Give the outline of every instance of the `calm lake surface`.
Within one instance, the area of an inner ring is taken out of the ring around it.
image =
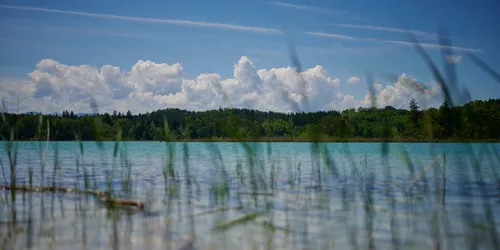
[[[16,179],[18,185],[55,186],[108,191],[111,187],[113,196],[123,199],[141,200],[145,205],[143,210],[128,208],[110,209],[93,196],[73,193],[55,193],[17,192],[15,203],[11,200],[10,191],[0,189],[0,248],[8,249],[288,249],[367,249],[371,245],[378,249],[435,249],[438,245],[443,249],[494,249],[500,238],[500,144],[436,143],[321,143],[316,146],[312,143],[199,143],[121,142],[118,146],[113,142],[49,142],[15,142],[17,150]],[[0,146],[2,169],[1,184],[10,183],[10,169],[7,144],[3,141]],[[421,176],[421,172],[434,160],[435,164]]]

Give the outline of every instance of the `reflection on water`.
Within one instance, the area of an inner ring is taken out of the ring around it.
[[[51,142],[45,156],[43,142],[17,142],[18,156],[16,168],[17,185],[52,186],[109,191],[118,199],[137,199],[145,203],[144,211],[131,207],[111,208],[94,196],[73,193],[29,192],[17,192],[16,200],[12,201],[10,191],[0,191],[0,244],[5,249],[253,249],[345,249],[349,248],[408,249],[493,249],[498,240],[495,236],[499,228],[500,194],[498,144],[438,144],[396,143],[390,144],[387,156],[381,153],[382,143],[348,143],[320,144],[316,147],[310,143],[249,143],[249,147],[236,143],[190,143],[122,142],[114,155],[114,143],[103,143],[102,148],[92,142],[84,142],[82,152],[77,142]],[[10,183],[10,169],[7,154],[3,152],[1,184]],[[421,174],[435,158],[434,164]]]

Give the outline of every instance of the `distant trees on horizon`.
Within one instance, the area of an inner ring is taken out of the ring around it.
[[[376,138],[399,137],[421,139],[426,138],[443,139],[500,139],[500,99],[496,99],[472,101],[462,106],[452,107],[445,101],[440,107],[421,110],[416,99],[411,99],[408,104],[409,109],[397,109],[393,107],[348,109],[343,111],[328,111],[289,113],[269,112],[247,109],[225,108],[203,111],[191,111],[171,108],[144,114],[133,115],[130,111],[123,113],[115,111],[111,114],[76,114],[72,111],[64,110],[61,115],[21,114],[4,113],[0,133],[3,141],[12,138],[19,140],[44,140],[49,127],[51,140],[115,140],[120,133],[122,140],[162,140],[168,135],[170,139],[214,139],[239,137],[243,139],[272,138],[304,138],[314,136],[330,138]],[[168,127],[163,123],[166,119]]]

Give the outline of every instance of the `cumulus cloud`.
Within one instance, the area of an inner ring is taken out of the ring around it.
[[[71,66],[51,59],[41,60],[32,72],[27,74],[28,80],[0,79],[1,88],[0,98],[8,100],[9,107],[14,107],[19,98],[21,111],[31,111],[52,112],[68,109],[78,112],[89,112],[91,100],[96,100],[100,112],[124,111],[129,110],[135,113],[167,108],[179,108],[191,110],[204,110],[225,107],[247,108],[268,111],[288,112],[322,110],[340,110],[356,107],[367,107],[371,105],[371,96],[356,97],[352,94],[340,91],[340,80],[332,75],[322,66],[318,65],[298,73],[294,67],[260,69],[247,57],[243,56],[233,66],[233,76],[223,79],[218,73],[203,73],[192,79],[185,78],[183,65],[179,63],[170,64],[139,60],[127,70],[111,65],[105,65],[99,68],[88,65]],[[440,97],[440,89],[435,84],[425,88],[411,76],[402,74],[395,83],[374,85],[378,106],[383,107],[389,105],[399,108],[407,108],[407,102],[414,95],[423,106],[435,104],[435,99]],[[302,101],[308,101],[308,106],[301,106]]]
[[[360,78],[358,77],[352,76],[354,77],[351,77],[348,79],[348,83],[351,84],[358,84],[360,82]]]
[[[373,83],[373,93],[366,91],[365,95],[360,98],[357,98],[353,95],[342,92],[337,92],[334,107],[338,110],[343,110],[353,108],[365,108],[372,107],[374,99],[377,108],[383,108],[387,106],[391,106],[400,109],[409,109],[409,101],[412,97],[416,99],[421,108],[437,107],[443,103],[443,95],[441,87],[437,83],[432,83],[427,86],[422,85],[418,80],[411,76],[404,73],[399,76],[395,82],[384,85],[377,83]]]
[[[398,77],[396,82],[384,86],[381,84],[374,84],[374,95],[377,107],[382,108],[386,106],[392,106],[396,108],[403,108],[407,109],[409,100],[413,97],[418,101],[421,108],[427,108],[433,106],[439,106],[442,102],[442,94],[441,87],[437,84],[433,83],[428,86],[421,85],[418,80],[411,76],[404,73]],[[369,107],[372,103],[372,95],[368,92],[359,106]]]

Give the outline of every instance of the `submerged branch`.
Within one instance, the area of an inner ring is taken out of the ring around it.
[[[413,187],[424,175],[440,158],[443,157],[444,154],[441,154],[432,161],[420,174],[417,178],[415,178],[410,187],[405,191],[404,195],[406,195]]]
[[[143,202],[136,200],[125,200],[113,198],[109,193],[110,192],[105,192],[97,190],[81,190],[68,187],[42,187],[30,186],[18,185],[13,187],[9,185],[0,185],[0,190],[11,190],[25,192],[59,192],[68,193],[83,194],[92,195],[98,197],[103,202],[108,205],[113,206],[119,205],[130,206],[134,206],[141,210],[144,208]]]

